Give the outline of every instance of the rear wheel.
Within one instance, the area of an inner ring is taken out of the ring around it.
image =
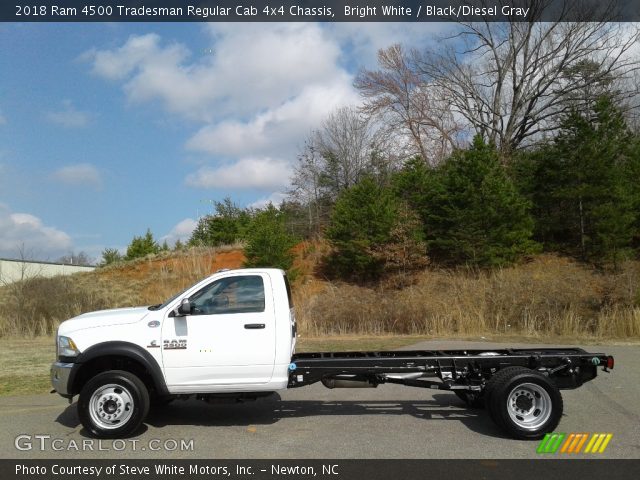
[[[557,426],[563,413],[563,401],[559,390],[548,378],[536,371],[523,367],[508,367],[495,375],[490,381],[490,390],[487,402],[489,412],[493,420],[511,436],[520,439],[538,439],[543,437],[545,433],[552,432]]]
[[[490,406],[492,401],[491,399],[494,388],[497,383],[501,382],[501,378],[506,375],[510,375],[505,372],[508,372],[512,369],[521,367],[506,367],[493,375],[486,384],[483,392],[484,396],[484,401],[486,409],[489,413],[490,417],[494,422],[494,423],[498,423],[496,419]]]
[[[147,388],[139,378],[130,372],[114,370],[101,373],[90,379],[82,388],[77,406],[80,420],[85,429],[93,436],[100,438],[115,438],[127,436],[139,428],[148,413],[150,401]]]

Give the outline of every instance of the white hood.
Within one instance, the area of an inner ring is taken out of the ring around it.
[[[149,312],[148,307],[135,307],[131,308],[125,308],[104,310],[86,313],[65,321],[61,323],[58,332],[61,335],[65,335],[75,331],[88,328],[101,327],[134,323],[144,318]]]

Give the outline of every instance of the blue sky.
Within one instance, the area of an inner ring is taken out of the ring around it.
[[[67,253],[84,251],[97,260],[105,247],[124,249],[134,235],[142,235],[149,227],[158,239],[187,239],[199,215],[211,212],[210,201],[230,196],[241,205],[259,205],[271,199],[277,201],[288,188],[290,172],[306,135],[334,108],[361,101],[351,82],[360,67],[374,67],[376,50],[394,43],[423,47],[447,26],[435,24],[257,24],[220,23],[140,24],[0,24],[0,176],[0,258],[16,258],[21,247],[33,258],[52,261]]]

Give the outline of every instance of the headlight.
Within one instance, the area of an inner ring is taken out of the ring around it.
[[[58,350],[58,356],[67,357],[75,357],[80,353],[72,339],[68,337],[62,336],[58,336],[57,348]]]

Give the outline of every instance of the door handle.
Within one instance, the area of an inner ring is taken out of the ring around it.
[[[264,329],[266,325],[264,324],[260,324],[254,323],[256,324],[245,324],[244,327],[246,329]]]

